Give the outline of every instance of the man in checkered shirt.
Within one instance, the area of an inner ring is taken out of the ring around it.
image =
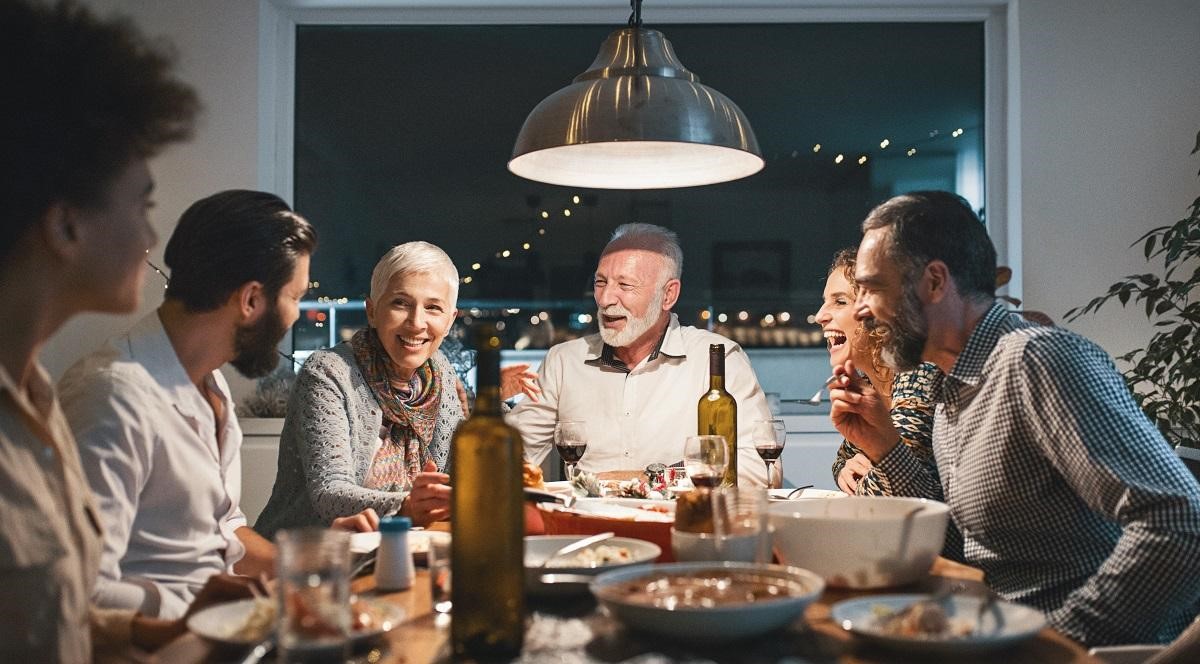
[[[1107,353],[1089,340],[1061,328],[1032,324],[1004,308],[994,297],[996,254],[983,225],[962,198],[945,192],[918,192],[890,199],[868,214],[858,255],[856,316],[885,334],[885,360],[902,372],[925,360],[936,363],[945,375],[934,388],[936,409],[932,443],[940,481],[902,445],[876,395],[847,362],[831,390],[833,424],[871,458],[886,490],[895,495],[921,496],[945,501],[964,540],[953,556],[984,571],[990,588],[1006,599],[1041,608],[1055,629],[1088,645],[1171,641],[1200,609],[1200,486],[1134,401]]]

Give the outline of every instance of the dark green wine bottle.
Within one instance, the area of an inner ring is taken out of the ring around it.
[[[737,486],[737,402],[725,389],[725,352],[723,344],[712,344],[709,348],[710,380],[709,390],[702,395],[698,403],[698,435],[724,435],[727,445],[728,465],[720,486]]]
[[[473,414],[461,425],[453,438],[451,464],[452,500],[451,605],[451,640],[455,656],[486,659],[517,656],[521,652],[524,630],[524,537],[522,470],[523,446],[519,432],[505,423],[501,413],[500,382],[500,339],[495,326],[487,323],[476,330],[477,395]]]

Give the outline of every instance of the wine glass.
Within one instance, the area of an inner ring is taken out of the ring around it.
[[[782,454],[786,440],[786,428],[782,419],[772,419],[753,423],[752,433],[756,451],[766,464],[768,488],[776,488],[774,479],[775,473],[775,464]],[[782,485],[782,477],[780,477],[779,485]]]
[[[688,437],[685,442],[684,455],[685,468],[694,486],[711,488],[719,485],[724,477],[729,462],[726,438],[720,435],[698,435]]]
[[[576,421],[561,421],[556,423],[554,433],[554,442],[557,450],[566,465],[567,471],[567,481],[574,480],[576,466],[586,451],[587,443],[586,426],[584,422]]]

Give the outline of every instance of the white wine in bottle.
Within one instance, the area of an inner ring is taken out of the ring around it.
[[[725,389],[725,352],[723,344],[710,344],[709,349],[710,379],[709,389],[701,397],[698,403],[698,435],[720,435],[725,437],[728,449],[728,465],[721,483],[722,486],[737,486],[737,402]]]
[[[523,445],[518,431],[506,424],[501,414],[500,381],[500,339],[495,326],[487,323],[476,330],[477,366],[477,394],[474,412],[460,427],[453,438],[451,455],[452,509],[451,593],[452,599],[451,641],[455,656],[480,659],[509,658],[520,655],[524,631],[524,533],[522,471]]]

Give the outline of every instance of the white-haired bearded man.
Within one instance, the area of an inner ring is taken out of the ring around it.
[[[601,255],[593,282],[600,332],[551,347],[539,370],[540,400],[522,402],[509,414],[509,421],[522,432],[527,460],[540,464],[552,448],[555,422],[585,422],[588,447],[577,469],[592,472],[640,470],[653,463],[676,464],[682,460],[685,438],[697,433],[697,401],[709,385],[708,345],[721,343],[726,349],[725,387],[738,403],[738,478],[741,485],[766,486],[766,468],[755,451],[749,430],[754,422],[771,419],[769,408],[746,354],[735,342],[711,332],[683,325],[671,310],[680,298],[682,253],[675,233],[650,224],[624,224],[617,229]]]

